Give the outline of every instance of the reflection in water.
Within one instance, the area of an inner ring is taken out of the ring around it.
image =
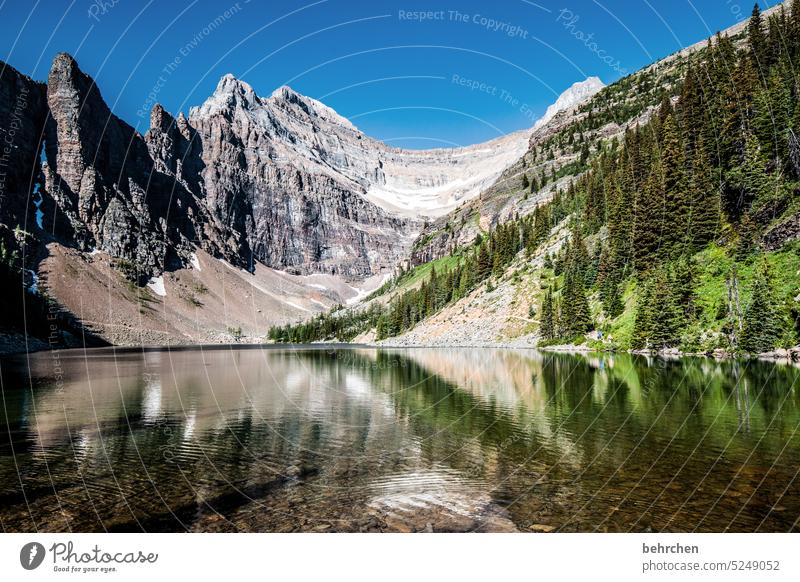
[[[527,351],[472,349],[265,349],[205,349],[170,351],[89,350],[61,352],[56,371],[50,353],[2,361],[4,413],[0,421],[0,521],[4,531],[574,531],[789,531],[797,528],[800,514],[800,403],[797,393],[798,369],[791,366],[692,359],[659,360],[625,355],[556,355]]]

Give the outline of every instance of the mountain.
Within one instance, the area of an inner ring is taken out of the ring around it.
[[[225,74],[214,92],[203,104],[175,117],[158,104],[152,108],[149,131],[142,135],[110,111],[97,86],[69,54],[55,57],[46,84],[33,81],[6,64],[0,63],[0,116],[15,145],[4,157],[3,197],[0,212],[4,248],[22,258],[13,269],[28,288],[45,291],[69,312],[85,312],[82,299],[86,292],[114,292],[108,306],[91,315],[101,336],[127,343],[131,334],[114,331],[114,312],[125,312],[131,304],[142,313],[142,293],[158,303],[186,271],[197,280],[176,290],[194,310],[198,301],[191,287],[214,288],[210,273],[236,273],[236,281],[257,277],[247,286],[270,308],[260,325],[293,320],[365,296],[406,260],[425,223],[475,198],[527,150],[530,131],[520,131],[479,145],[421,151],[393,148],[366,135],[326,105],[283,86],[262,98],[247,83]],[[167,310],[181,320],[151,338],[187,335],[183,305]],[[208,259],[219,259],[233,270],[194,269]],[[77,276],[82,280],[83,290],[61,283]],[[265,333],[266,328],[245,324],[245,333]],[[138,286],[126,291],[125,278]]]
[[[43,131],[47,115],[46,86],[33,80],[0,61],[0,136],[4,146],[0,151],[0,224],[12,227],[18,224],[24,224],[29,207],[26,202],[27,197],[18,194],[32,192],[32,183],[40,173],[37,144]]]
[[[206,205],[214,215],[225,221],[235,233],[240,253],[252,264],[259,262],[271,267],[305,274],[321,272],[362,279],[391,268],[413,236],[417,225],[413,221],[394,215],[368,200],[360,183],[339,171],[338,167],[367,169],[359,150],[349,145],[361,137],[351,125],[331,110],[286,88],[281,88],[270,97],[261,98],[245,83],[227,74],[206,102],[190,111],[188,122],[199,143],[199,162],[202,166],[202,187]]]
[[[597,77],[590,77],[584,81],[575,83],[558,97],[532,129],[524,152],[511,163],[481,192],[480,196],[465,200],[450,212],[427,223],[412,246],[410,260],[411,265],[418,265],[443,257],[455,248],[471,243],[475,238],[514,216],[531,214],[536,207],[553,195],[557,188],[562,187],[585,168],[578,145],[593,143],[621,134],[624,125],[635,122],[640,111],[625,112],[613,123],[591,128],[585,132],[578,129],[569,144],[556,148],[542,146],[555,135],[564,134],[568,127],[584,124],[589,117],[585,108],[603,94],[605,87]],[[579,135],[580,143],[576,142],[574,136]],[[519,195],[520,189],[528,191]]]
[[[215,92],[201,107],[191,109],[189,119],[194,126],[205,127],[209,118],[232,113],[248,133],[248,139],[256,139],[261,149],[254,157],[268,157],[278,165],[295,167],[310,175],[323,176],[361,195],[386,211],[416,219],[444,214],[461,201],[474,197],[525,151],[528,132],[521,131],[475,146],[420,151],[393,148],[364,134],[347,120],[320,102],[297,93],[288,87],[281,87],[266,98],[259,97],[247,83],[226,75],[220,82]]]

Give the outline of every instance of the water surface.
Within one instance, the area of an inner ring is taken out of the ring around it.
[[[258,347],[149,351],[101,349],[41,353],[0,361],[3,385],[0,424],[0,526],[10,531],[795,531],[800,513],[800,421],[799,370],[789,365],[688,359],[666,360],[624,355],[555,355],[526,350],[305,348]]]

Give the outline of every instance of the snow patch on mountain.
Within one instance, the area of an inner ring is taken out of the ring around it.
[[[166,297],[167,293],[166,292],[163,275],[157,277],[153,277],[148,281],[147,286],[150,289],[157,295],[161,297]]]

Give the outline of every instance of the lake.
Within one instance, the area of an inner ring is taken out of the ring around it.
[[[252,346],[162,350],[102,349],[47,352],[1,359],[3,414],[0,418],[0,521],[3,531],[402,531],[642,532],[647,531],[797,531],[800,527],[800,421],[799,368],[786,364],[689,358],[663,359],[629,355],[540,353],[535,350]]]

